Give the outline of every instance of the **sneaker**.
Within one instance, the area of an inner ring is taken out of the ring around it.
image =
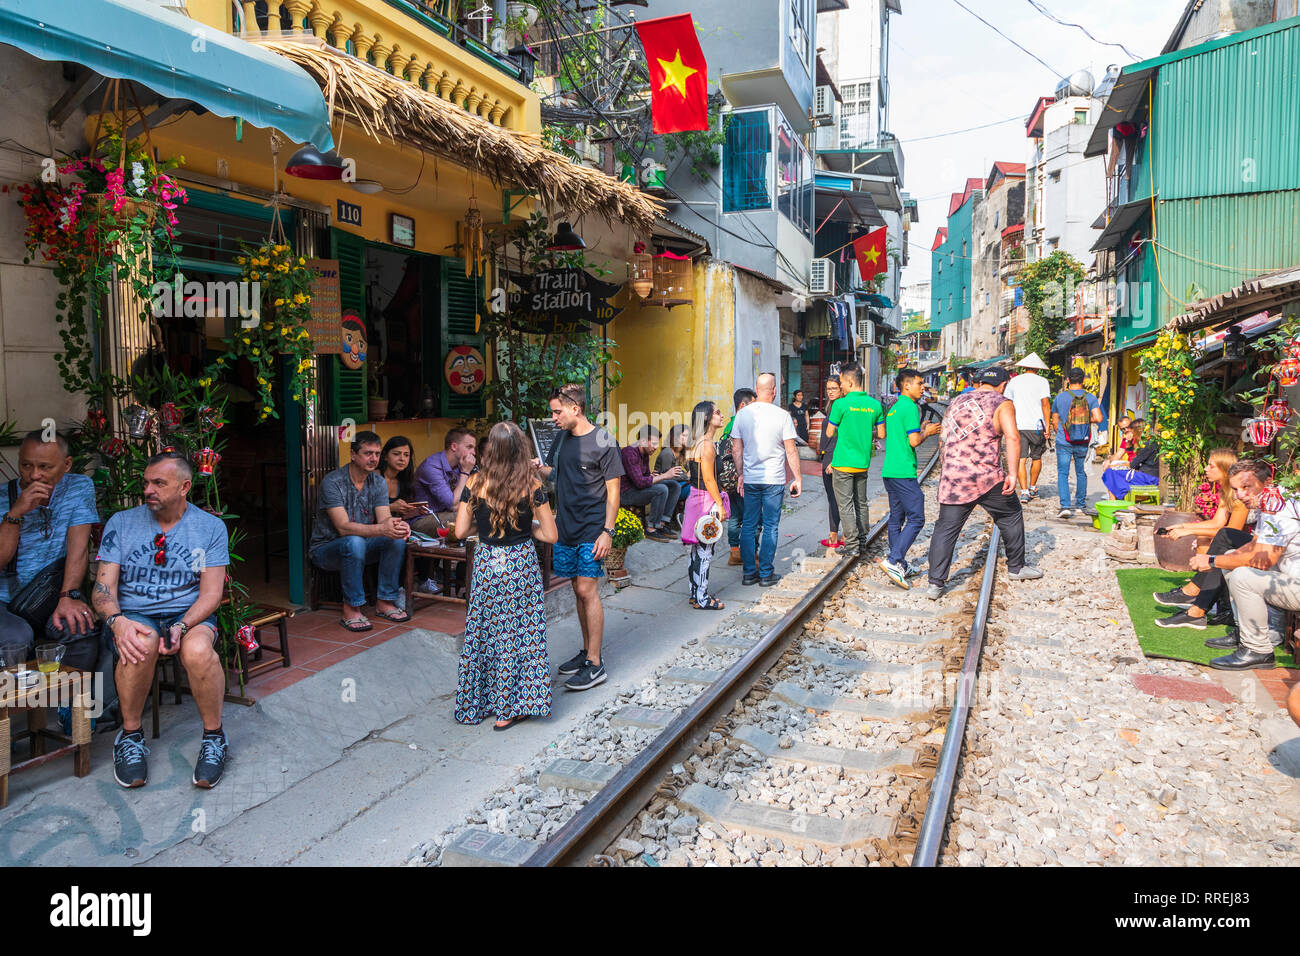
[[[941,586],[929,585],[924,592],[924,596],[928,599],[933,601],[939,599],[944,594],[944,588]]]
[[[125,788],[136,788],[144,786],[148,779],[148,766],[145,758],[150,752],[144,741],[143,732],[141,730],[128,734],[119,731],[114,743],[114,776],[118,784]]]
[[[201,740],[200,754],[196,763],[192,779],[193,785],[205,789],[210,789],[218,783],[223,775],[229,752],[228,742],[223,732],[219,734],[204,734]]]
[[[778,574],[774,573],[764,578],[759,579],[758,583],[760,587],[771,587],[779,583],[783,576]]]
[[[754,585],[759,583],[759,576],[756,574],[744,574],[742,577],[742,585],[749,586]]]
[[[1209,639],[1204,642],[1205,647],[1218,649],[1233,650],[1237,649],[1240,645],[1239,632],[1234,628],[1229,633],[1222,637]]]
[[[1155,625],[1162,628],[1186,628],[1202,630],[1206,628],[1205,617],[1192,617],[1186,611],[1181,610],[1166,618],[1158,618],[1153,621]]]
[[[905,576],[909,578],[914,577],[920,574],[922,569],[919,565],[913,565],[910,561],[904,560],[903,565],[905,572]]]
[[[1022,504],[1028,504],[1031,499],[1031,497],[1027,491],[1022,491],[1019,493],[1019,497]]]
[[[437,594],[441,592],[441,586],[434,578],[428,578],[419,586],[419,590],[424,593],[433,594]]]
[[[674,542],[678,540],[676,535],[672,534],[668,529],[661,527],[646,534],[645,537],[649,540],[661,542]]]
[[[1041,569],[1036,567],[1026,565],[1018,571],[1013,572],[1009,572],[1008,577],[1012,580],[1020,581],[1027,580],[1035,580],[1043,577],[1043,573]]]
[[[1036,499],[1040,496],[1036,486],[1032,486],[1029,490],[1029,497],[1032,499]]]
[[[906,579],[906,572],[905,568],[886,559],[881,559],[877,562],[881,568],[893,583],[904,589],[910,589]]]
[[[578,673],[588,658],[584,647],[570,659],[561,664],[558,669],[558,675],[568,676]]]
[[[603,664],[594,664],[589,660],[584,659],[583,664],[574,677],[565,683],[566,689],[574,691],[586,690],[605,682],[607,675]]]
[[[1062,508],[1058,514],[1058,519],[1067,519],[1072,518],[1073,514],[1072,510],[1069,508]]]
[[[1188,608],[1194,605],[1194,598],[1188,596],[1179,588],[1165,592],[1155,592],[1152,596],[1154,602],[1159,605],[1174,608]]]

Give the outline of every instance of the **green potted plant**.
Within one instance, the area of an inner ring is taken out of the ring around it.
[[[610,571],[623,571],[622,577],[626,576],[624,565],[627,548],[643,540],[645,536],[643,524],[636,514],[625,508],[620,508],[617,515],[614,532],[611,551],[605,560],[605,566]]]

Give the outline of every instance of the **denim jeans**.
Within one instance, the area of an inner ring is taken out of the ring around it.
[[[1060,500],[1059,506],[1063,509],[1070,508],[1069,475],[1070,464],[1073,459],[1076,482],[1076,492],[1074,507],[1081,510],[1085,506],[1087,494],[1087,478],[1085,470],[1085,460],[1089,449],[1088,445],[1073,445],[1061,440],[1058,434],[1056,443],[1058,495]]]
[[[620,505],[648,508],[646,530],[653,530],[673,514],[681,493],[679,484],[675,481],[664,481],[654,483],[643,489],[634,488],[622,491],[620,495]]]
[[[730,516],[728,520],[728,544],[731,549],[740,547],[741,530],[744,516],[744,497],[735,491],[727,492],[731,506]]]
[[[385,536],[365,537],[348,535],[320,545],[311,554],[312,562],[319,568],[339,572],[345,603],[358,608],[366,604],[363,575],[365,565],[379,563],[377,600],[394,601],[399,597],[399,580],[405,559],[406,541]]]
[[[906,559],[907,553],[914,542],[925,522],[924,495],[916,478],[883,478],[889,502],[888,536],[889,540],[889,561],[897,565]]]
[[[774,564],[778,538],[778,528],[785,488],[785,484],[753,485],[746,483],[744,488],[746,503],[740,538],[740,550],[745,576],[752,576],[756,574],[761,578],[769,578],[774,572]],[[763,526],[761,543],[756,542],[759,523]]]

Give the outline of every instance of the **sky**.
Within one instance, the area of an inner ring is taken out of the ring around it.
[[[901,0],[902,14],[891,14],[889,130],[901,140],[905,159],[903,188],[919,201],[920,222],[911,228],[910,263],[903,273],[903,285],[930,280],[930,248],[937,229],[945,224],[950,193],[960,191],[967,177],[986,177],[994,161],[1028,162],[1030,145],[1023,124],[1039,96],[1052,96],[1061,75],[1087,68],[1099,83],[1109,63],[1126,64],[1158,55],[1185,6],[1185,0],[1092,0],[1070,3],[1061,0],[1036,0],[1060,19],[1082,24],[1100,41],[1123,44],[1135,57],[1114,46],[1100,45],[1075,28],[1057,25],[1037,11],[1028,0],[960,0],[1055,69],[1049,69],[986,26],[952,0]],[[1013,118],[1017,119],[981,130],[913,142],[908,140]],[[840,69],[842,77],[856,74],[847,56]]]

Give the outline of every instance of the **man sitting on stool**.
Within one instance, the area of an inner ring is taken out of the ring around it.
[[[144,505],[111,515],[103,530],[92,602],[112,637],[117,661],[115,675],[122,725],[114,744],[114,776],[121,786],[134,789],[147,783],[148,771],[141,722],[144,703],[149,694],[158,657],[179,654],[204,726],[201,748],[191,781],[200,788],[212,788],[221,779],[229,750],[221,721],[226,679],[215,646],[217,635],[216,611],[221,601],[228,558],[228,535],[223,521],[186,500],[193,481],[190,463],[178,452],[162,452],[148,459],[144,473]]]
[[[399,586],[410,529],[406,523],[390,514],[387,483],[378,470],[382,442],[376,433],[365,431],[357,433],[351,444],[352,461],[327,475],[321,482],[316,519],[309,547],[312,563],[318,568],[339,572],[344,598],[341,626],[352,632],[367,632],[373,626],[361,611],[366,602],[363,581],[364,566],[379,563],[376,615],[391,622],[404,623],[412,616],[392,603],[399,595]]]

